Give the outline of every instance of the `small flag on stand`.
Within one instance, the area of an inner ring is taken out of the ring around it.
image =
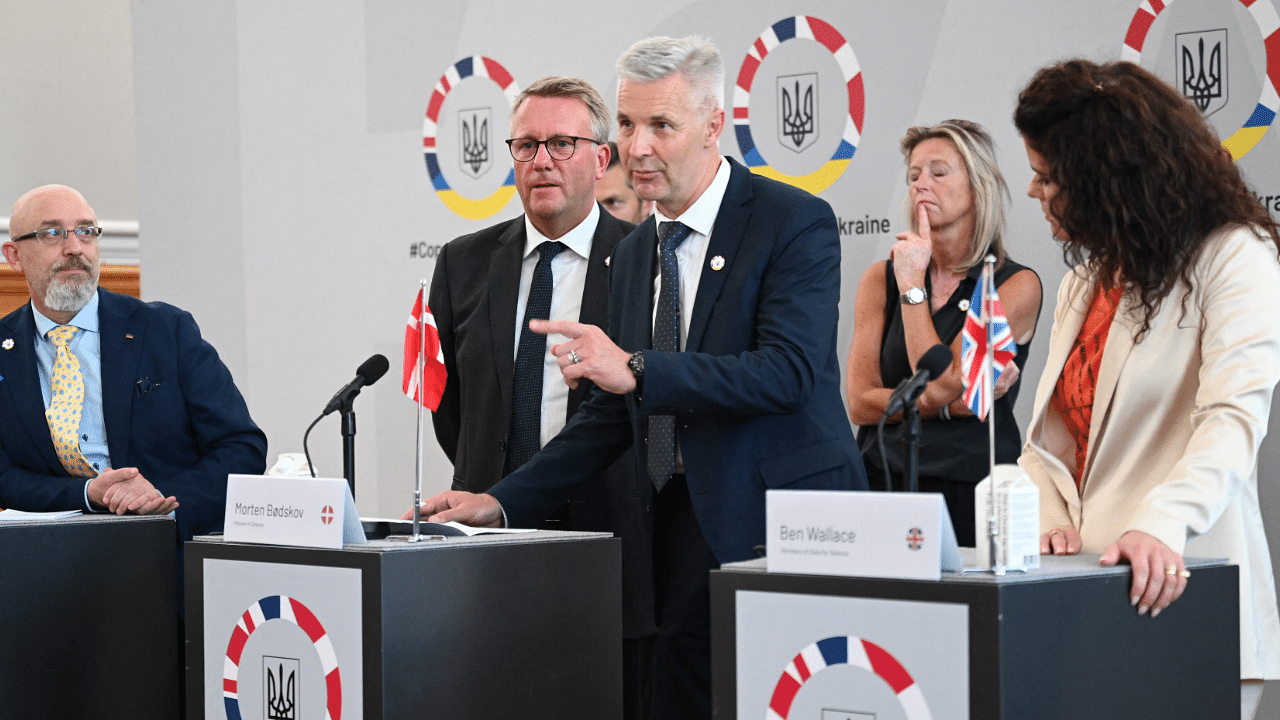
[[[968,310],[962,336],[962,368],[965,402],[980,420],[984,420],[990,410],[991,400],[984,391],[983,374],[987,372],[987,331],[983,316],[984,305],[983,301],[984,279],[980,277]],[[1002,373],[1015,358],[1017,350],[1002,304],[994,287],[990,291],[991,323],[991,335],[993,346],[994,373],[991,380],[992,389]]]
[[[404,359],[402,389],[407,396],[434,412],[439,407],[447,380],[447,374],[436,325],[430,310],[424,303],[424,292],[421,288],[407,323],[404,344]],[[416,371],[421,364],[422,371],[421,382]]]

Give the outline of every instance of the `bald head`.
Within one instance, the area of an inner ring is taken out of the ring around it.
[[[51,218],[61,210],[71,210],[85,216],[79,219],[87,220],[89,225],[96,225],[96,216],[83,195],[73,188],[64,185],[50,184],[30,190],[19,198],[13,207],[10,218],[10,237],[18,237],[43,227],[55,227],[55,224],[41,224],[47,219]]]
[[[67,323],[96,293],[99,274],[99,258],[97,238],[83,239],[73,233],[50,245],[40,238],[16,240],[38,230],[49,228],[68,230],[97,225],[96,215],[83,196],[72,188],[62,185],[46,185],[27,192],[15,203],[10,220],[10,240],[2,245],[5,260],[24,275],[36,309],[56,322]]]

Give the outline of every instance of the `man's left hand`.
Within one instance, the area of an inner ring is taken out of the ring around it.
[[[535,320],[531,321],[530,326],[533,331],[544,334],[561,334],[568,337],[569,341],[552,346],[551,351],[557,359],[566,383],[572,388],[576,388],[580,377],[589,380],[610,393],[621,394],[633,391],[636,385],[635,377],[628,364],[631,354],[621,349],[598,326],[567,321]]]

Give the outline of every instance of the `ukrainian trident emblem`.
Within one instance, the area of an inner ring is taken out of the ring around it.
[[[463,172],[474,179],[479,179],[491,166],[489,148],[490,108],[480,108],[459,111],[459,141],[461,168]]]
[[[817,97],[818,73],[809,73],[805,74],[777,77],[779,143],[797,153],[801,153],[814,144],[818,137],[817,114]]]
[[[269,720],[297,720],[297,679],[299,664],[298,659],[263,656],[264,681],[264,719]]]
[[[1227,30],[1220,29],[1176,34],[1176,47],[1178,71],[1178,86],[1186,97],[1194,103],[1206,117],[1225,107],[1228,99],[1226,70],[1227,66]]]

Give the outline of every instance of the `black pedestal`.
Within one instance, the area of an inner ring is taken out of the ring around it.
[[[454,539],[408,544],[377,541],[339,551],[227,543],[202,537],[186,546],[188,645],[188,718],[263,717],[267,708],[297,707],[297,718],[349,717],[378,718],[613,718],[621,715],[621,627],[619,542],[608,534],[544,532]]]
[[[176,606],[176,529],[170,518],[88,515],[49,521],[0,523],[0,605],[5,613],[0,642],[0,716],[18,718],[166,719],[178,717],[180,652]]]
[[[1157,618],[1140,617],[1127,601],[1131,582],[1128,566],[1099,568],[1096,555],[1071,558],[1045,557],[1042,569],[1031,573],[946,575],[937,582],[766,573],[762,561],[735,564],[711,574],[714,709],[717,720],[764,717],[770,706],[779,718],[787,718],[792,705],[819,706],[832,717],[861,717],[859,692],[884,695],[864,702],[894,706],[888,716],[924,717],[919,708],[926,705],[932,717],[1007,718],[1239,718],[1238,568],[1216,562],[1187,560],[1193,576],[1184,595]],[[950,665],[934,663],[957,638],[968,639]],[[777,628],[791,623],[804,630],[788,633]],[[775,617],[778,622],[760,623],[760,617]]]

